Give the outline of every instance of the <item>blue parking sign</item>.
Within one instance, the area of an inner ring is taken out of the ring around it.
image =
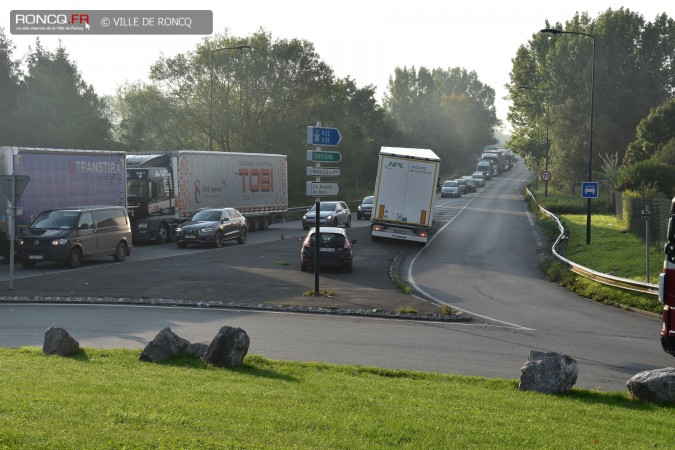
[[[599,187],[598,182],[582,182],[582,198],[599,198]]]

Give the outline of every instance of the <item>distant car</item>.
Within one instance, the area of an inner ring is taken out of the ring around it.
[[[460,187],[458,181],[454,180],[447,180],[442,184],[441,191],[441,198],[448,197],[461,197],[461,192]]]
[[[353,261],[353,246],[357,241],[351,240],[346,229],[335,227],[320,227],[319,246],[319,265],[323,266],[342,267],[348,273],[352,273]],[[300,267],[302,271],[306,271],[315,265],[316,241],[316,235],[315,228],[312,226],[303,242],[300,257]]]
[[[467,184],[467,190],[470,192],[476,192],[477,188],[475,181],[472,176],[462,176],[461,179],[465,180]]]
[[[474,179],[477,186],[481,187],[485,185],[485,175],[481,172],[476,172],[472,174],[472,178]]]
[[[455,180],[459,183],[461,193],[464,194],[468,192],[468,187],[466,181],[466,180],[460,178]]]
[[[189,244],[204,244],[211,245],[217,248],[221,247],[226,240],[236,239],[239,244],[243,244],[247,241],[248,227],[246,218],[240,214],[240,212],[232,208],[213,208],[201,210],[195,213],[189,220],[179,224],[176,230],[175,238],[178,247],[184,248]]]
[[[319,225],[334,226],[344,225],[347,228],[351,226],[351,211],[344,201],[320,201],[320,217]],[[307,230],[311,227],[316,225],[316,204],[314,204],[302,218],[302,223],[303,229]]]
[[[357,210],[357,219],[361,220],[363,218],[371,218],[374,199],[374,196],[366,196],[358,207]]]

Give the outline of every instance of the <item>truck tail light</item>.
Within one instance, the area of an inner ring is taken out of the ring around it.
[[[424,231],[419,231],[418,234],[418,236],[423,237],[428,237],[428,232]]]
[[[383,227],[380,225],[373,225],[372,230],[375,231],[383,231]]]

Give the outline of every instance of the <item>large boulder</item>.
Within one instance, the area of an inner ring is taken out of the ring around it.
[[[655,403],[675,404],[675,368],[669,367],[665,368],[645,371],[640,372],[627,381],[627,387],[632,397],[641,401],[647,401]]]
[[[141,354],[139,359],[143,361],[156,362],[163,361],[177,357],[181,352],[185,351],[190,343],[188,340],[184,339],[173,333],[169,326],[159,332],[156,336],[145,348]]]
[[[62,356],[70,356],[76,353],[79,349],[79,342],[74,339],[70,335],[65,329],[56,327],[51,327],[46,330],[43,345],[43,354],[50,355],[54,354]]]
[[[248,352],[250,341],[249,337],[243,329],[224,326],[221,328],[208,347],[203,357],[203,362],[220,367],[238,367],[242,365],[244,358]]]
[[[571,357],[552,352],[530,351],[528,360],[521,369],[521,375],[519,387],[520,390],[534,391],[544,393],[562,393],[571,391],[572,386],[576,383],[578,372],[577,362]]]

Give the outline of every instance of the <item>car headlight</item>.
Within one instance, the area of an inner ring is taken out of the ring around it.
[[[326,215],[326,220],[330,220],[334,217],[332,215],[328,215],[327,217]]]
[[[180,233],[182,230],[182,228],[181,227],[177,227],[176,229],[176,233]]]
[[[307,220],[307,215],[303,215],[302,219],[305,220]]]
[[[361,211],[362,210],[362,206],[360,204],[357,209],[359,210],[357,211]]]
[[[56,239],[52,241],[51,240],[51,245],[56,246],[61,245],[65,245],[68,243],[68,239]]]
[[[200,231],[204,233],[208,233],[213,231],[213,228],[211,227],[205,227],[207,228],[202,228]]]
[[[139,229],[147,229],[148,225],[147,222],[141,222],[143,223],[139,223],[137,227]]]

